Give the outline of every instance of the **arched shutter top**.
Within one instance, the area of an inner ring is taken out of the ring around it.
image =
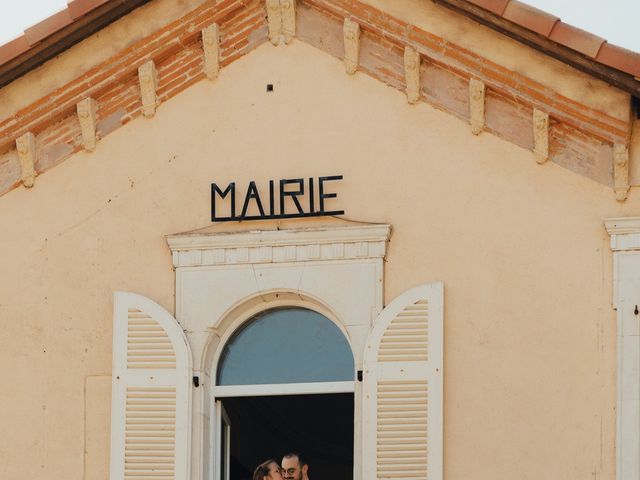
[[[114,319],[112,387],[111,478],[115,480],[188,480],[189,469],[190,419],[191,407],[191,356],[186,337],[178,323],[163,307],[142,296],[126,292],[116,292],[114,296]]]
[[[403,293],[386,306],[374,323],[365,348],[364,360],[365,364],[411,361],[437,363],[442,366],[442,354],[443,282],[435,282],[416,287]]]
[[[443,419],[442,402],[443,385],[442,381],[443,341],[443,284],[439,282],[419,286],[400,295],[383,310],[376,320],[368,338],[364,355],[364,435],[363,464],[364,479],[389,479],[442,480],[442,423]]]

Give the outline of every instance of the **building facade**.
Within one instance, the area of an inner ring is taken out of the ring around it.
[[[640,57],[517,2],[337,0],[156,0],[130,3],[77,1],[0,49],[0,266],[2,405],[2,479],[244,479],[259,460],[305,446],[313,476],[361,479],[572,478],[636,480],[640,477],[640,293],[640,121]]]

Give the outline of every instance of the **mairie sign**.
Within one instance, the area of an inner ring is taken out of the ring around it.
[[[331,183],[344,179],[342,175],[329,176],[273,180],[268,181],[267,188],[260,191],[255,181],[250,181],[246,189],[239,190],[234,181],[222,187],[216,183],[211,183],[211,217],[213,222],[248,220],[279,219],[288,218],[344,215],[344,210],[327,210],[326,200],[337,198],[337,193],[329,191],[336,185]],[[240,192],[244,194],[239,215],[237,208],[237,196]],[[248,215],[249,210],[255,214]]]

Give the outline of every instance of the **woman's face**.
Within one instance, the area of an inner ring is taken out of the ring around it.
[[[274,480],[284,480],[282,476],[281,470],[279,465],[275,462],[272,462],[269,466],[269,472],[268,476],[265,477],[265,479]]]

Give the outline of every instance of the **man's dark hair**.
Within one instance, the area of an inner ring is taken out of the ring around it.
[[[282,457],[285,458],[290,458],[297,457],[300,468],[301,467],[305,465],[308,465],[307,457],[302,453],[298,451],[293,451],[288,453],[287,453]]]

